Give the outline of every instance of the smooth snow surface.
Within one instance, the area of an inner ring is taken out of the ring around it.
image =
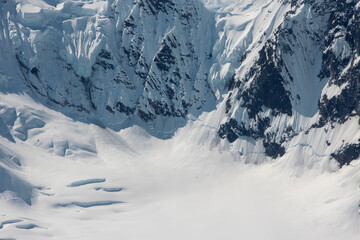
[[[200,120],[192,122],[178,131],[174,138],[167,140],[155,139],[137,126],[118,132],[74,121],[33,101],[28,96],[10,95],[0,95],[0,105],[12,110],[25,119],[43,119],[43,124],[28,124],[28,120],[23,120],[23,135],[15,136],[15,142],[1,137],[0,146],[2,151],[14,151],[22,167],[16,167],[3,159],[0,164],[34,187],[31,206],[20,202],[15,188],[0,194],[0,238],[34,240],[51,239],[102,240],[125,239],[143,240],[196,239],[202,240],[235,239],[259,240],[266,239],[283,240],[324,239],[360,239],[360,221],[358,212],[360,171],[360,165],[356,162],[336,172],[330,172],[318,165],[298,176],[296,166],[289,166],[293,156],[258,165],[247,165],[236,161],[227,149],[219,143],[215,130],[203,124]],[[16,128],[9,129],[10,133],[16,133]]]
[[[221,10],[226,7],[236,2],[236,0],[202,0],[206,7],[210,9],[217,10]]]

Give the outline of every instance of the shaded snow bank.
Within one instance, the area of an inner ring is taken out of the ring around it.
[[[17,156],[10,151],[7,147],[3,145],[5,143],[10,140],[6,139],[0,139],[0,199],[14,203],[23,204],[24,202],[29,205],[33,204],[32,203],[33,191],[33,186],[28,182],[24,178],[24,176],[19,174],[21,163]]]
[[[5,167],[0,165],[0,199],[3,200],[16,202],[20,203],[23,201],[29,205],[31,205],[31,200],[32,196],[33,188],[30,184],[25,181],[11,172],[10,170]]]

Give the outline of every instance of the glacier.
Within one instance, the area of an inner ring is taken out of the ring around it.
[[[29,117],[38,117],[45,120],[45,125],[27,129],[27,141],[7,142],[2,137],[0,148],[16,155],[21,167],[10,161],[12,155],[2,157],[1,164],[6,164],[19,183],[13,187],[6,185],[8,190],[0,193],[1,223],[0,233],[2,238],[27,239],[113,239],[118,237],[128,239],[221,239],[265,239],[358,239],[359,231],[358,200],[360,196],[358,184],[360,180],[359,169],[360,165],[355,163],[338,171],[327,171],[325,166],[319,166],[312,162],[312,156],[302,158],[303,162],[298,160],[302,152],[297,152],[278,161],[271,161],[260,164],[244,164],[236,159],[229,144],[220,146],[216,140],[217,130],[208,126],[198,119],[190,122],[170,139],[162,139],[152,136],[143,129],[136,126],[117,131],[74,120],[25,96],[9,94],[0,96],[0,103],[8,105],[19,113],[26,112]],[[31,206],[21,201],[23,189],[32,188]]]
[[[357,0],[318,1],[292,0],[158,0],[0,0],[0,234],[0,239],[115,239],[204,239],[359,239],[360,209],[359,175],[360,135],[359,25],[360,8]]]

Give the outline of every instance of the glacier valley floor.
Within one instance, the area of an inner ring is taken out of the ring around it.
[[[92,240],[135,239],[164,239],[229,239],[278,239],[360,239],[360,220],[358,211],[360,168],[358,161],[335,172],[315,167],[300,174],[287,165],[287,159],[276,160],[256,165],[235,161],[225,146],[219,146],[215,140],[216,131],[205,126],[200,120],[194,121],[178,131],[174,137],[168,140],[154,138],[138,127],[133,127],[117,132],[72,120],[35,102],[25,95],[0,95],[1,106],[13,107],[19,115],[23,116],[23,121],[15,121],[14,127],[25,136],[10,140],[0,138],[3,153],[17,152],[16,161],[21,167],[11,168],[2,161],[0,166],[8,170],[34,187],[30,206],[18,198],[23,191],[21,183],[12,190],[0,193],[0,239],[22,239],[26,240],[61,239]],[[43,120],[43,124],[34,124],[36,118]]]

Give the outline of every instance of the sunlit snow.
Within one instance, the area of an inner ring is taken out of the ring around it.
[[[334,173],[322,169],[318,166],[297,177],[296,168],[287,166],[291,159],[266,163],[259,165],[248,165],[235,161],[231,154],[215,142],[216,132],[196,121],[179,130],[175,137],[169,140],[155,139],[137,126],[117,132],[96,126],[74,121],[34,102],[26,96],[2,95],[0,99],[1,105],[7,103],[9,108],[13,107],[17,114],[33,118],[39,117],[45,120],[45,125],[24,125],[28,138],[25,142],[16,138],[16,144],[1,138],[1,151],[15,152],[23,168],[21,173],[3,158],[1,165],[11,174],[19,175],[24,182],[30,182],[34,189],[30,207],[19,199],[26,188],[21,184],[1,194],[0,207],[1,237],[19,239],[121,239],[291,239],[359,239],[359,216],[358,212],[360,165],[354,164]]]
[[[202,0],[211,13],[204,10],[204,17],[197,27],[200,32],[191,32],[191,42],[187,42],[176,22],[169,30],[165,18],[159,20],[157,36],[153,31],[153,18],[142,18],[141,13],[136,15],[146,26],[142,34],[150,44],[144,52],[144,58],[153,59],[164,36],[175,37],[171,35],[175,29],[185,45],[193,42],[206,63],[199,68],[209,79],[198,79],[197,86],[202,91],[207,87],[216,94],[217,102],[197,116],[190,112],[187,117],[187,123],[176,131],[173,137],[165,140],[157,138],[139,126],[134,126],[118,129],[124,117],[107,118],[110,114],[105,108],[79,119],[76,107],[63,109],[63,114],[45,106],[30,96],[29,89],[22,81],[16,64],[26,64],[25,68],[33,70],[39,65],[39,52],[45,54],[41,59],[43,66],[49,66],[48,53],[55,54],[50,58],[59,59],[74,68],[75,76],[90,77],[96,58],[104,46],[117,52],[118,46],[112,37],[132,10],[132,0],[115,1],[118,20],[111,20],[106,11],[111,1],[14,0],[0,3],[1,11],[11,4],[15,5],[13,16],[1,16],[0,31],[0,135],[0,239],[37,240],[47,239],[62,240],[112,240],[116,239],[135,240],[239,240],[304,240],[353,240],[360,239],[360,165],[359,159],[340,169],[337,162],[329,156],[347,142],[357,142],[360,137],[358,118],[349,118],[344,124],[330,123],[321,128],[310,128],[318,119],[318,98],[326,94],[330,98],[339,95],[346,86],[331,85],[312,77],[318,75],[322,62],[322,49],[300,32],[322,32],[325,22],[311,23],[301,22],[300,27],[294,28],[305,39],[293,39],[293,44],[304,43],[291,56],[284,53],[283,57],[294,80],[290,90],[303,99],[295,103],[293,116],[281,115],[273,118],[267,132],[282,132],[289,124],[296,133],[292,139],[283,143],[289,151],[280,159],[267,158],[261,141],[242,136],[232,144],[218,136],[219,125],[235,115],[249,124],[246,110],[235,104],[233,113],[225,114],[226,101],[222,101],[226,83],[236,73],[243,77],[258,57],[258,52],[283,20],[290,6],[279,1],[261,0]],[[113,75],[98,75],[93,84],[96,90],[104,88],[110,91],[93,94],[93,100],[105,105],[110,101],[134,99],[143,93],[143,87],[125,74],[120,76],[135,84],[127,90],[111,82]],[[68,100],[61,95],[67,93],[75,103],[88,102],[85,94],[79,94],[76,84],[70,94],[64,87],[74,76],[45,72],[46,79],[55,90],[52,98]],[[340,36],[331,46],[337,57],[346,58],[351,54],[347,42]],[[169,121],[166,125],[160,120],[153,125],[163,131],[166,139],[178,123]],[[194,79],[198,77],[198,68],[189,61],[184,68],[191,68]],[[295,14],[294,19],[309,19],[301,15],[310,13],[306,9]],[[159,93],[154,91],[145,93],[143,100]],[[134,39],[127,39],[124,33],[125,46],[133,44]],[[41,83],[32,74],[41,96]],[[237,61],[246,51],[249,55],[243,62]],[[263,109],[263,116],[270,116],[269,109]],[[188,91],[184,91],[184,98],[190,98]],[[194,98],[202,99],[203,95],[194,94]],[[184,89],[193,87],[184,83]],[[209,29],[213,25],[215,36]],[[96,121],[109,124],[92,124]],[[209,50],[213,58],[205,54]],[[58,84],[59,78],[66,84]],[[358,55],[355,64],[360,62]]]

